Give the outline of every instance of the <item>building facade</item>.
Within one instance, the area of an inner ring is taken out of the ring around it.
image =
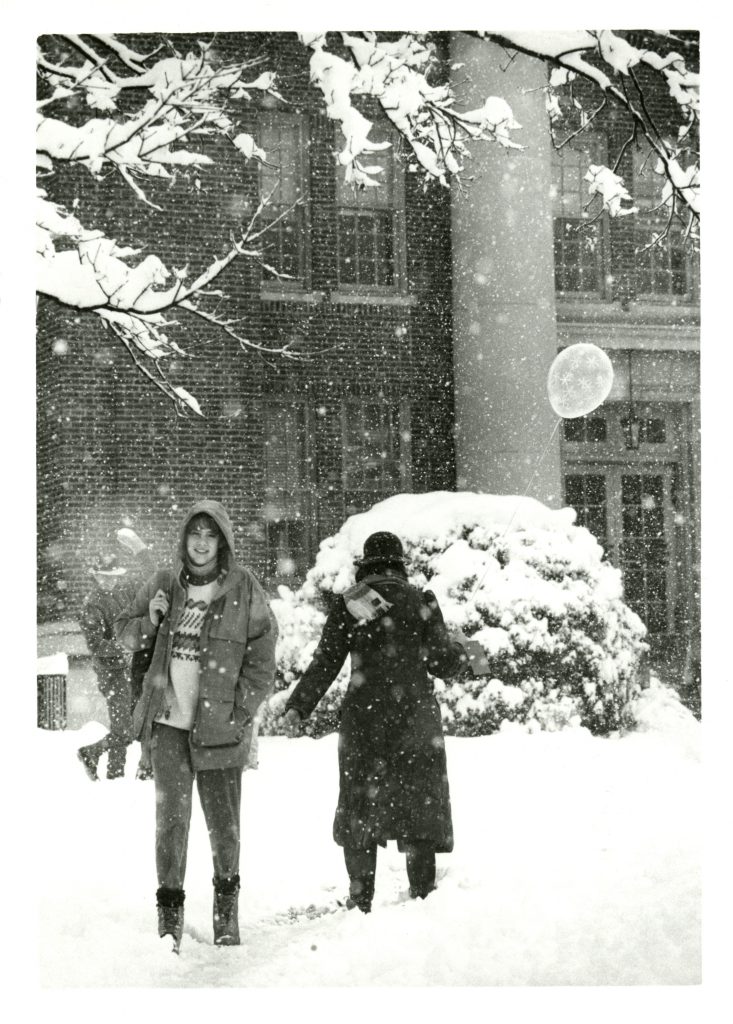
[[[581,168],[590,150],[600,157],[625,127],[611,117],[574,147],[555,152],[547,130],[542,67],[520,57],[507,68],[488,43],[456,34],[440,41],[461,73],[468,105],[492,94],[506,97],[522,127],[522,153],[474,146],[471,184],[465,196],[422,183],[387,125],[369,107],[379,136],[396,144],[374,156],[383,166],[384,187],[357,194],[344,186],[334,162],[337,134],[308,78],[307,54],[293,34],[249,34],[217,36],[222,56],[265,53],[270,65],[287,74],[289,103],[248,103],[235,112],[268,155],[267,165],[245,164],[221,146],[215,171],[159,186],[161,212],[143,207],[128,190],[111,181],[75,184],[79,219],[103,227],[125,224],[128,244],[150,244],[168,265],[205,263],[226,249],[228,239],[265,194],[276,197],[266,216],[286,215],[269,232],[267,262],[289,276],[278,278],[252,261],[236,261],[217,286],[228,293],[239,333],[264,346],[286,346],[295,359],[248,350],[201,321],[193,323],[189,353],[168,371],[200,400],[206,418],[177,416],[171,403],[145,382],[127,352],[93,322],[49,301],[38,305],[39,608],[42,618],[72,617],[84,576],[84,559],[124,517],[162,547],[170,543],[185,505],[204,494],[221,498],[233,513],[241,555],[270,586],[301,580],[322,539],[337,530],[345,517],[397,492],[462,489],[531,495],[551,505],[571,504],[623,571],[627,599],[650,629],[654,657],[680,665],[699,632],[699,297],[696,268],[678,238],[665,247],[645,248],[655,214],[591,222],[584,209]],[[615,370],[614,388],[604,405],[587,417],[558,424],[546,396],[547,370],[559,348],[590,340],[608,352]],[[626,168],[644,199],[644,153],[632,153]],[[173,36],[182,52],[189,41]]]

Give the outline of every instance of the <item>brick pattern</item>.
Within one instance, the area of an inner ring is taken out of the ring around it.
[[[310,402],[316,509],[315,537],[318,541],[338,528],[344,517],[342,478],[342,402],[354,397],[411,403],[411,484],[416,491],[453,488],[450,236],[449,193],[437,186],[425,195],[415,176],[406,175],[406,292],[412,303],[339,303],[328,299],[336,283],[334,125],[323,115],[320,95],[308,83],[307,55],[293,35],[220,35],[215,44],[224,58],[270,51],[267,65],[285,73],[291,109],[308,119],[309,145],[310,292],[324,292],[328,298],[319,304],[305,295],[275,301],[261,297],[259,267],[252,261],[236,261],[216,283],[230,296],[221,312],[237,319],[239,333],[259,344],[281,344],[295,337],[308,359],[300,362],[241,351],[234,339],[186,313],[175,316],[187,329],[175,335],[189,356],[165,363],[170,378],[196,395],[207,418],[177,416],[172,404],[140,375],[127,351],[93,316],[78,314],[51,301],[41,301],[38,315],[39,509],[40,612],[52,618],[65,605],[71,615],[86,584],[84,561],[127,516],[163,553],[175,540],[181,515],[189,503],[205,495],[222,499],[236,522],[239,555],[259,574],[265,566],[263,401],[269,396],[297,396]],[[53,196],[78,199],[77,214],[86,226],[98,226],[124,243],[154,250],[169,267],[188,265],[191,277],[227,248],[238,217],[257,201],[257,172],[220,139],[200,143],[215,150],[216,167],[144,186],[161,211],[142,206],[129,189],[111,174],[98,183],[87,174],[64,172],[53,181]],[[257,106],[249,103],[240,110],[243,130],[256,131]],[[173,38],[181,53],[192,47],[195,39]],[[149,40],[130,38],[131,45],[149,46]]]
[[[143,378],[120,343],[91,314],[78,314],[51,301],[40,301],[38,315],[38,452],[39,610],[42,618],[74,613],[85,585],[84,560],[126,516],[165,553],[175,541],[180,516],[190,502],[204,496],[221,498],[233,516],[240,556],[260,575],[265,566],[263,401],[269,396],[297,396],[310,402],[316,514],[313,535],[319,540],[336,530],[344,518],[342,474],[342,402],[353,397],[410,402],[412,488],[416,491],[455,488],[451,327],[450,192],[434,184],[425,191],[419,176],[405,172],[406,302],[339,303],[331,298],[337,281],[334,125],[324,114],[321,95],[308,84],[308,54],[291,33],[219,33],[212,44],[225,61],[264,55],[263,67],[281,72],[289,109],[307,124],[307,183],[310,262],[305,294],[276,300],[262,297],[259,266],[253,261],[236,261],[216,283],[230,296],[218,312],[238,319],[237,331],[260,345],[294,341],[309,359],[300,362],[241,351],[234,340],[186,312],[175,315],[186,330],[170,329],[189,356],[165,363],[170,377],[196,395],[207,417],[178,417],[171,403]],[[204,147],[216,160],[214,168],[178,173],[174,179],[142,183],[161,212],[143,205],[120,179],[109,173],[99,182],[79,169],[61,169],[46,183],[50,196],[77,201],[76,213],[87,227],[96,226],[126,244],[156,252],[169,267],[188,266],[191,277],[228,248],[231,234],[258,200],[257,164],[244,162],[225,140],[203,137],[190,145]],[[609,224],[610,268],[615,277],[634,277],[635,262],[632,219],[622,218]],[[628,136],[629,125],[610,109],[596,122],[608,135],[614,152]],[[256,133],[258,105],[231,104],[242,130]],[[197,51],[197,36],[169,36],[178,52]],[[125,41],[147,53],[152,49],[150,36],[127,36]],[[667,117],[669,99],[656,94],[660,119]]]

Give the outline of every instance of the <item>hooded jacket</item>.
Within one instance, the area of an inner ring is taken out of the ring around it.
[[[195,770],[244,766],[247,761],[255,713],[270,692],[274,680],[277,625],[263,589],[250,571],[236,563],[233,527],[221,503],[206,499],[193,505],[182,523],[175,569],[158,571],[138,590],[132,603],[115,619],[115,632],[120,642],[131,651],[153,648],[152,659],[143,684],[143,691],[133,713],[134,735],[143,745],[143,761],[149,760],[153,721],[161,709],[167,684],[174,631],[186,599],[186,589],[181,577],[186,549],[186,532],[191,519],[206,512],[216,523],[222,534],[224,550],[220,552],[220,564],[226,575],[218,580],[201,630],[199,692],[193,726],[189,735],[192,762]],[[169,610],[157,628],[149,617],[149,602],[160,588],[169,596]]]

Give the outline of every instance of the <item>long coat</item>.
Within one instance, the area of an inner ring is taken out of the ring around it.
[[[241,767],[247,763],[255,714],[270,691],[274,680],[277,625],[263,590],[251,572],[233,561],[234,543],[232,525],[219,502],[201,501],[189,511],[181,531],[181,553],[184,549],[186,524],[199,512],[205,512],[213,517],[222,531],[227,545],[227,573],[218,582],[204,619],[200,640],[199,693],[193,726],[189,735],[192,763],[195,770]],[[161,570],[141,587],[130,606],[116,618],[115,627],[119,640],[132,651],[154,647],[151,663],[144,680],[142,695],[134,710],[133,725],[135,737],[141,740],[144,757],[148,756],[153,722],[162,706],[168,677],[174,631],[186,599],[186,587],[181,583],[180,565],[174,570]],[[159,588],[169,596],[170,607],[159,626],[155,627],[149,618],[148,603]]]
[[[141,579],[153,573],[154,567],[150,550],[146,548],[136,556],[133,574],[122,577],[113,590],[105,590],[95,584],[86,597],[79,620],[80,627],[85,638],[98,680],[100,690],[105,697],[112,690],[129,687],[132,668],[129,653],[117,638],[114,627],[116,618],[128,607],[140,585]]]
[[[312,662],[289,698],[285,709],[295,708],[305,719],[337,676],[347,656],[351,654],[351,677],[341,710],[339,734],[339,797],[332,832],[337,845],[364,848],[395,838],[401,850],[418,840],[428,842],[439,852],[449,852],[454,846],[446,756],[440,712],[429,673],[446,676],[454,674],[465,659],[460,645],[449,638],[435,595],[415,589],[402,575],[390,574],[367,577],[363,581],[392,605],[382,615],[368,622],[355,619],[340,596],[329,614]]]

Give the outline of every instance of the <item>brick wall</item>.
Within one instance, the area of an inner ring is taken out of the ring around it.
[[[268,50],[286,78],[287,96],[309,123],[311,258],[307,294],[275,300],[261,297],[259,268],[254,262],[236,261],[217,282],[230,298],[223,306],[226,316],[238,317],[238,332],[259,344],[280,344],[297,334],[308,359],[300,362],[241,351],[235,340],[188,314],[176,315],[186,330],[172,333],[189,355],[165,364],[171,378],[197,396],[206,418],[177,416],[173,405],[140,374],[129,354],[95,316],[71,311],[50,300],[40,302],[38,320],[39,613],[46,618],[77,606],[85,583],[84,558],[127,518],[164,552],[173,541],[184,508],[203,495],[222,499],[237,526],[239,554],[260,574],[265,568],[263,400],[275,396],[307,398],[311,414],[316,541],[336,530],[346,514],[342,484],[342,402],[351,397],[410,403],[411,487],[416,491],[454,487],[450,304],[449,193],[437,186],[425,194],[415,177],[405,174],[406,288],[398,299],[339,302],[329,300],[335,285],[335,221],[334,126],[323,114],[320,96],[308,84],[307,55],[293,35],[219,35],[216,44],[224,56]],[[76,212],[85,226],[98,226],[120,242],[156,252],[169,267],[188,264],[191,276],[228,247],[234,212],[257,197],[257,172],[220,141],[202,140],[216,149],[216,169],[205,168],[198,177],[180,175],[175,182],[144,183],[149,198],[163,209],[145,207],[120,180],[109,174],[99,183],[82,171],[62,172],[47,184],[51,197],[78,201]],[[241,108],[244,130],[256,128],[256,106]],[[177,48],[184,52],[193,41],[173,36]],[[150,40],[127,39],[145,49]]]

